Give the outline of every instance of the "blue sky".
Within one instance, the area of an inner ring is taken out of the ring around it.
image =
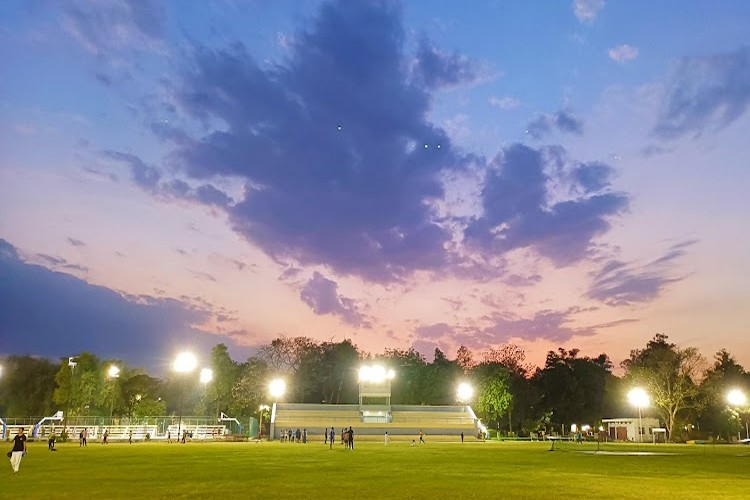
[[[0,307],[13,312],[0,319],[0,352],[59,356],[92,347],[149,366],[183,344],[228,343],[239,358],[279,334],[354,340],[365,351],[412,346],[429,355],[436,346],[452,354],[461,343],[478,351],[510,342],[523,346],[535,363],[559,345],[619,359],[660,331],[709,355],[723,346],[750,363],[750,344],[746,337],[748,288],[738,277],[748,274],[747,198],[750,85],[749,6],[746,2],[617,2],[601,0],[546,2],[343,2],[157,2],[122,0],[51,2],[4,2],[0,7],[0,55],[7,70],[0,75],[0,234],[2,241]],[[33,310],[48,311],[49,324],[28,315]],[[83,309],[62,299],[74,296],[91,305]]]

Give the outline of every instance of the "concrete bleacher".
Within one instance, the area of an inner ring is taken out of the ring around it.
[[[337,405],[278,403],[275,408],[272,417],[272,439],[278,439],[282,431],[301,429],[307,429],[308,439],[323,441],[324,430],[329,430],[333,425],[337,440],[343,428],[353,427],[357,439],[381,439],[386,432],[392,437],[418,435],[420,430],[432,437],[442,436],[454,439],[462,432],[468,438],[476,435],[478,422],[469,406],[410,406],[404,405],[382,406]]]

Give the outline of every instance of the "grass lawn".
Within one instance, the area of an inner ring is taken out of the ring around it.
[[[429,443],[415,447],[400,441],[387,446],[373,442],[357,443],[353,453],[336,444],[331,452],[322,443],[292,444],[280,442],[180,444],[148,443],[102,445],[96,442],[81,450],[77,444],[62,444],[56,453],[48,452],[44,443],[29,443],[29,452],[22,462],[19,474],[14,477],[7,461],[0,475],[0,498],[149,498],[401,498],[531,498],[673,498],[678,499],[750,498],[750,446],[673,445],[603,445],[597,455],[596,444],[564,444],[551,453],[549,443]],[[619,454],[639,451],[670,453],[666,455],[636,456]]]

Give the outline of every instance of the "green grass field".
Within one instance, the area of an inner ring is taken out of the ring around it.
[[[592,498],[701,498],[750,498],[750,448],[746,446],[671,445],[603,445],[597,455],[597,444],[564,444],[551,453],[549,443],[432,443],[415,447],[401,441],[386,446],[373,442],[357,443],[353,453],[336,444],[332,452],[321,443],[295,444],[268,442],[262,443],[195,443],[181,444],[147,443],[102,445],[96,442],[81,450],[77,444],[62,444],[56,453],[48,452],[44,443],[31,443],[18,475],[13,476],[8,460],[0,477],[0,497],[5,498],[268,498],[432,498]],[[670,455],[632,456],[618,454],[639,451],[667,453]]]

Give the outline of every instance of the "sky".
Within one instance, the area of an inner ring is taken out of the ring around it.
[[[461,344],[477,353],[512,342],[524,348],[530,363],[543,364],[547,350],[577,348],[588,355],[607,353],[616,364],[659,332],[681,346],[696,346],[708,357],[723,347],[750,368],[750,223],[750,112],[750,2],[569,0],[559,1],[279,1],[11,0],[0,3],[0,265],[0,353],[64,357],[86,350],[156,369],[165,368],[178,350],[191,349],[203,354],[222,341],[240,361],[277,336],[309,336],[320,341],[351,339],[363,352],[414,347],[430,360],[436,347],[452,357]]]

